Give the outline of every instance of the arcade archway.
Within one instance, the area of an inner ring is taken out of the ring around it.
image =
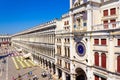
[[[85,74],[84,70],[80,69],[82,68],[78,68],[74,71],[76,71],[76,80],[87,80],[86,74]]]

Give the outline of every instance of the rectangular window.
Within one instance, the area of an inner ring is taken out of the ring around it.
[[[116,22],[115,24],[116,20],[114,19],[109,21],[111,22],[109,23],[112,23],[112,26],[113,28],[116,27]]]
[[[64,25],[66,25],[66,21],[65,20]]]
[[[67,62],[65,62],[65,68],[67,68]]]
[[[108,29],[108,21],[107,20],[103,22],[104,24],[104,28],[107,29]]]
[[[62,66],[62,60],[60,60],[60,66]]]
[[[57,59],[57,64],[59,64],[59,59]]]
[[[103,13],[104,16],[108,16],[108,10],[104,10]]]
[[[83,24],[84,27],[88,25],[87,24],[85,21]]]
[[[61,54],[61,46],[57,46],[57,52],[60,56]]]
[[[66,50],[67,50],[65,46],[65,57],[67,56],[67,51]]]
[[[69,25],[69,21],[67,21],[67,25]]]
[[[106,45],[106,39],[101,39],[101,45]]]
[[[118,39],[118,46],[120,46],[120,39]]]
[[[94,43],[95,45],[99,45],[99,39],[94,39]]]
[[[68,56],[70,59],[70,47],[68,47]]]
[[[70,63],[68,63],[68,68],[70,71]]]
[[[110,8],[110,15],[115,15],[116,13],[116,8],[112,8],[111,10]]]

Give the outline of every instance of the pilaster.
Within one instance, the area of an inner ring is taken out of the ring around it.
[[[109,36],[109,40],[107,41],[109,41],[108,50],[108,55],[109,53],[108,57],[108,61],[107,66],[108,64],[108,70],[112,72],[116,71],[115,70],[115,61],[114,48],[114,37],[113,36]]]
[[[87,31],[91,31],[92,30],[93,20],[93,11],[91,5],[89,5],[91,4],[87,5]]]
[[[76,80],[76,75],[74,74],[71,75],[71,80]]]

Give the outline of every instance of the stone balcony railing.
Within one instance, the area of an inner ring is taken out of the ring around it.
[[[65,34],[70,33],[70,30],[57,30],[56,29],[55,34]]]
[[[107,30],[120,29],[120,21],[117,21],[117,22],[105,24],[94,25],[92,29],[94,31]]]

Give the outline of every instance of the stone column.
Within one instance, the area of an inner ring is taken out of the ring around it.
[[[95,80],[91,78],[95,77],[94,76],[93,73],[92,68],[88,67],[86,67],[86,74],[87,80]]]
[[[93,20],[93,15],[91,5],[89,5],[91,4],[87,5],[87,31],[91,31],[92,30]]]
[[[54,69],[56,70],[55,78],[58,79],[58,68]]]
[[[63,70],[62,73],[62,80],[66,80],[66,74]]]
[[[76,80],[76,75],[74,74],[71,75],[71,80]]]
[[[90,66],[93,64],[92,61],[93,63],[92,58],[92,52],[93,54],[92,49],[93,51],[92,46],[92,39],[89,33],[90,38],[89,36],[87,39],[87,43],[86,47],[87,51],[86,49],[87,60],[87,64]]]

